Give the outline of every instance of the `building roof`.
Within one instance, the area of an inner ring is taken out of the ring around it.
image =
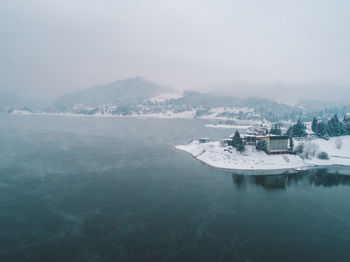
[[[284,136],[277,135],[273,136],[270,136],[269,139],[272,140],[287,140],[290,138],[288,136]]]

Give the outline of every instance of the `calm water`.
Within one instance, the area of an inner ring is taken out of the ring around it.
[[[350,170],[342,168],[329,170],[321,169],[275,176],[249,176],[212,168],[194,159],[187,153],[176,150],[173,146],[203,136],[222,138],[230,134],[231,130],[217,130],[204,127],[204,122],[197,120],[180,120],[96,118],[0,115],[0,261],[222,261],[350,261]]]

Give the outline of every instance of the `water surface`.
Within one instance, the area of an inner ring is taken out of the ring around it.
[[[350,173],[348,168],[316,169],[293,174],[249,176],[225,170],[216,169],[193,159],[189,154],[175,149],[173,145],[186,143],[199,137],[224,138],[233,130],[214,129],[203,127],[206,122],[198,120],[133,119],[117,118],[26,116],[2,114],[0,121],[0,261],[350,261]]]

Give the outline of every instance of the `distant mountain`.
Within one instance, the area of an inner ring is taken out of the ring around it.
[[[266,119],[270,121],[297,119],[302,113],[300,109],[263,98],[241,98],[222,94],[204,93],[188,90],[174,96],[174,91],[169,88],[163,87],[155,83],[140,77],[118,81],[108,85],[95,87],[67,94],[55,100],[55,108],[47,110],[50,112],[58,112],[78,114],[97,115],[121,115],[121,116],[162,114],[160,115],[186,114],[196,117],[222,117],[232,119]]]
[[[270,99],[254,97],[242,98],[237,97],[228,95],[222,95],[210,93],[203,93],[195,91],[186,90],[180,98],[173,100],[168,101],[169,104],[181,104],[191,106],[197,106],[220,107],[246,107],[253,108],[257,106],[261,106],[265,105],[272,106],[279,105],[281,104]]]
[[[298,101],[297,106],[301,107],[309,111],[317,111],[321,110],[325,108],[339,107],[340,106],[350,104],[348,103],[343,103],[331,101],[326,101],[306,99],[303,99]]]
[[[341,118],[350,112],[350,106],[333,104],[316,101],[300,101],[297,106],[293,106],[277,102],[269,99],[256,97],[240,98],[219,92],[213,93],[203,93],[196,91],[189,90],[185,91],[181,94],[177,93],[170,88],[162,86],[141,77],[136,77],[115,82],[108,85],[94,87],[67,94],[59,98],[54,101],[54,106],[47,107],[41,111],[34,108],[24,108],[18,109],[14,108],[10,113],[36,113],[40,112],[60,114],[119,116],[140,116],[163,117],[184,117],[216,119],[242,120],[267,121],[273,122],[290,121],[294,122],[299,119],[306,121],[310,121],[315,117],[320,120],[326,120],[336,114]],[[1,111],[8,111],[6,107]]]
[[[174,92],[172,89],[165,87],[159,85],[142,77],[136,77],[128,79],[114,82],[108,85],[89,88],[74,92],[69,93],[55,100],[54,103],[57,107],[64,106],[70,106],[78,104],[91,106],[104,105],[116,105],[118,106],[142,104],[143,102],[161,94]]]

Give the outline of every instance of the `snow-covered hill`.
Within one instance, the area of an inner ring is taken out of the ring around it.
[[[333,108],[323,108],[321,103],[318,111],[315,111],[314,107],[295,106],[277,102],[272,100],[261,97],[252,97],[242,98],[231,96],[221,92],[213,93],[204,93],[191,90],[187,90],[180,93],[151,81],[141,77],[135,77],[133,78],[117,81],[107,85],[99,86],[69,93],[55,100],[52,105],[39,108],[28,108],[25,104],[19,107],[6,109],[10,113],[43,113],[64,115],[115,116],[119,117],[123,116],[130,117],[158,117],[177,118],[181,117],[202,118],[221,120],[231,120],[237,123],[240,121],[245,120],[264,123],[265,122],[293,123],[300,119],[304,121],[311,121],[315,116],[320,120],[327,120],[335,114],[337,114],[341,117],[350,112],[350,106],[340,105]],[[217,128],[222,127],[233,128],[230,126],[225,126],[221,125],[210,126]]]
[[[87,106],[114,105],[116,106],[129,105],[135,105],[143,103],[145,101],[163,94],[168,94],[173,92],[170,88],[164,87],[146,79],[138,76],[133,78],[117,81],[107,85],[94,87],[70,93],[67,94],[59,98],[54,101],[55,105],[59,107],[66,106],[82,105]]]

